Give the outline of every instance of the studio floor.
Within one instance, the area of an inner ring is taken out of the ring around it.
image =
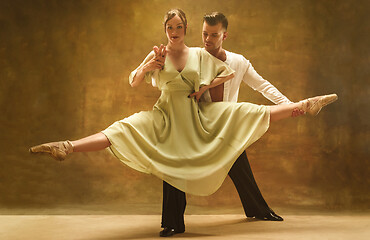
[[[343,239],[366,240],[370,239],[370,214],[347,214],[333,214],[283,215],[285,221],[281,222],[260,221],[253,219],[247,219],[242,215],[186,215],[186,232],[171,237],[177,239],[246,239],[250,240],[259,239],[267,240],[271,239],[298,240],[304,239],[315,240],[331,239],[336,240]],[[85,240],[108,240],[131,239],[160,239],[158,233],[160,229],[160,215],[0,215],[0,239],[9,240],[24,239],[35,240],[68,240],[72,239]]]

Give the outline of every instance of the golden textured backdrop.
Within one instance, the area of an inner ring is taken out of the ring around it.
[[[185,42],[190,46],[201,46],[202,14],[221,10],[229,19],[229,37],[224,44],[225,49],[245,55],[262,76],[270,81],[294,102],[314,95],[336,92],[340,100],[328,107],[316,118],[306,117],[288,120],[274,124],[265,136],[247,150],[257,182],[270,207],[293,207],[339,209],[369,209],[369,109],[368,105],[370,57],[369,1],[273,0],[218,1],[210,0],[182,1],[159,0],[153,1],[84,0],[68,1],[0,1],[0,132],[0,212],[11,212],[15,209],[62,208],[66,206],[84,207],[100,205],[99,209],[135,213],[134,204],[154,205],[144,213],[160,213],[162,187],[160,179],[139,173],[125,166],[107,152],[74,154],[61,164],[45,156],[31,156],[27,151],[29,146],[50,141],[69,139],[73,140],[98,132],[117,120],[139,111],[151,109],[160,93],[156,89],[144,84],[138,88],[132,89],[127,82],[129,73],[139,64],[155,44],[166,43],[162,23],[163,15],[170,7],[181,7],[187,14],[189,27]],[[188,196],[188,203],[196,209],[220,207],[240,207],[239,199],[230,179],[226,179],[225,183],[217,193],[208,197]],[[241,89],[240,100],[264,104],[270,103],[244,84]]]

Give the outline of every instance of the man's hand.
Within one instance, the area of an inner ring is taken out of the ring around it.
[[[162,44],[161,43],[160,47],[154,46],[153,49],[155,54],[154,59],[154,60],[158,62],[162,65],[162,70],[163,68],[167,53],[166,48],[167,47]]]
[[[167,53],[166,48],[162,43],[160,46],[160,47],[155,46],[153,47],[154,53],[155,54],[153,58],[146,63],[143,68],[144,72],[155,71],[153,70],[159,69],[163,69]]]
[[[300,116],[305,114],[306,113],[302,110],[298,108],[294,108],[296,109],[293,109],[291,117],[295,117]]]

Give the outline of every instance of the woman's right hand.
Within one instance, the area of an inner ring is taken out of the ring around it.
[[[154,46],[153,48],[155,55],[155,59],[156,59],[164,64],[166,57],[167,53],[166,48],[167,47],[162,44],[161,43],[160,47]]]
[[[159,69],[163,69],[165,63],[165,59],[167,54],[166,47],[162,44],[161,43],[160,47],[154,46],[153,48],[154,52],[151,52],[144,61],[146,63],[142,63],[137,69],[137,71],[130,84],[132,87],[136,87],[140,85],[144,78],[146,73],[149,72]],[[151,60],[146,60],[149,59]]]
[[[145,64],[143,68],[145,72],[153,71],[157,69],[163,69],[167,53],[166,48],[162,43],[160,46],[160,47],[155,46],[153,47],[154,53],[154,57]]]

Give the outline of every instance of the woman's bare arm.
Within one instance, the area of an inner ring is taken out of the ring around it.
[[[205,91],[209,89],[217,86],[233,78],[234,76],[233,72],[232,74],[229,75],[225,77],[217,77],[212,81],[210,85],[206,85],[201,87],[198,92],[195,92],[189,95],[189,97],[195,97],[198,102],[199,100]]]
[[[161,45],[159,48],[156,46],[153,47],[154,52],[152,52],[148,55],[144,61],[144,63],[139,66],[135,75],[132,82],[130,83],[131,87],[135,87],[139,86],[144,79],[146,73],[157,69],[161,69],[163,68],[166,55],[166,51],[165,46]]]

